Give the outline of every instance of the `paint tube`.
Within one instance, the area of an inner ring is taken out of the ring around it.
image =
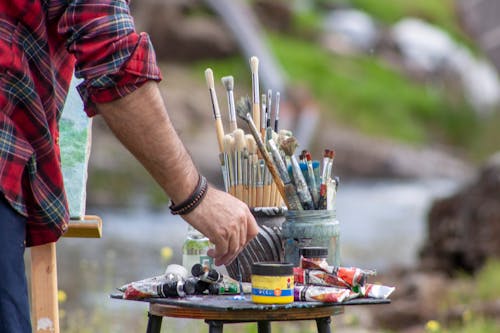
[[[336,274],[339,278],[343,280],[353,287],[358,286],[363,286],[367,282],[368,276],[376,275],[376,272],[373,270],[366,270],[354,267],[334,267],[332,270],[334,274]]]
[[[144,279],[135,282],[131,282],[123,285],[116,289],[122,292],[125,292],[128,286],[129,286],[133,283],[139,284],[138,283],[146,284],[150,284],[166,282],[167,281],[164,273],[163,275],[160,275]]]
[[[239,284],[239,282],[235,281],[228,281],[224,280],[221,282],[209,285],[208,290],[209,294],[214,295],[232,295],[241,294],[241,290]],[[247,282],[242,282],[243,293],[251,293],[251,284]]]
[[[335,287],[315,286],[312,285],[308,286],[304,286],[296,285],[294,288],[294,301],[317,301],[325,303],[340,303],[348,299],[354,298],[359,295],[353,292],[348,289],[339,288]]]
[[[159,281],[153,282],[149,281],[143,282],[140,281],[129,284],[124,293],[124,299],[140,299],[144,298],[167,297],[183,297],[187,295],[193,295],[195,292],[195,286],[191,283],[186,283],[182,280],[177,281],[173,280],[166,280],[164,281]]]
[[[218,272],[217,270],[213,269],[208,269],[203,266],[200,264],[196,264],[192,266],[191,273],[194,277],[196,277],[202,281],[209,283],[217,283],[222,281],[223,279],[223,275]]]
[[[156,276],[125,284],[116,289],[124,293],[127,287],[133,283],[139,284],[139,283],[143,284],[166,283],[164,282],[175,280],[175,281],[182,280],[186,279],[188,277],[188,273],[186,269],[181,265],[175,264],[171,264],[167,266],[164,274]]]
[[[395,287],[391,287],[382,285],[374,284],[369,284],[369,283],[362,287],[360,289],[361,295],[365,297],[368,297],[380,299],[387,299],[392,293],[395,289]]]
[[[334,274],[328,273],[321,270],[313,270],[305,269],[298,267],[294,267],[294,282],[298,284],[309,285],[332,286],[344,288],[350,288],[349,284]]]
[[[327,273],[331,273],[346,282],[350,286],[362,286],[366,283],[368,276],[376,275],[376,271],[372,270],[366,270],[355,267],[342,267],[328,266],[326,263],[318,264],[318,262],[309,258],[302,258],[301,261],[302,268],[306,269],[315,270],[321,270]]]

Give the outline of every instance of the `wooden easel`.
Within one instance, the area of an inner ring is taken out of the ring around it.
[[[79,128],[67,129],[68,133],[61,129],[60,138],[62,165],[66,194],[77,194],[76,199],[70,200],[76,196],[68,195],[70,215],[75,217],[70,222],[64,237],[91,238],[101,238],[102,232],[102,219],[97,216],[85,215],[84,209],[85,205],[85,194],[86,172],[91,143],[90,134],[91,121],[85,118],[83,111],[83,104],[80,98],[76,87],[80,81],[73,76],[68,92],[60,122],[66,117],[71,120],[73,125],[78,124]],[[35,333],[60,333],[59,322],[56,244],[50,243],[31,248],[31,296],[32,328]],[[77,163],[82,167],[76,177],[74,173],[65,174],[64,157],[71,157],[71,149],[68,155],[64,155],[64,147],[75,144],[79,146],[70,146],[74,149],[85,149],[86,155],[86,160],[78,159]],[[77,141],[70,135],[81,130],[86,131],[87,137]],[[71,180],[78,180],[76,188]],[[72,202],[78,202],[77,206],[72,206]],[[82,126],[79,118],[84,118]]]
[[[55,242],[31,248],[31,288],[32,328],[34,332],[41,333],[60,333],[59,318],[57,272],[56,244]],[[74,220],[70,221],[69,228],[63,237],[90,238],[101,238],[102,234],[102,221],[100,217],[87,215],[83,220]]]

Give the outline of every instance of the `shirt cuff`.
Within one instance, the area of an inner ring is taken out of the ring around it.
[[[88,116],[91,117],[98,113],[96,107],[96,103],[103,103],[110,102],[125,96],[134,91],[147,81],[151,80],[160,81],[162,77],[160,70],[157,64],[154,50],[149,37],[146,33],[137,34],[133,32],[128,38],[136,41],[136,47],[128,59],[117,72],[103,75],[86,80],[77,87],[84,103],[84,109]]]

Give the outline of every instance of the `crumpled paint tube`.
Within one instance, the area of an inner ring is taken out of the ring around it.
[[[376,275],[376,271],[372,270],[366,270],[354,267],[340,267],[330,266],[325,263],[320,263],[310,258],[302,258],[301,264],[303,269],[317,270],[321,270],[327,273],[335,275],[344,281],[351,286],[361,286],[365,284],[367,280],[368,276]]]
[[[305,269],[298,267],[294,267],[294,282],[298,284],[309,285],[332,286],[344,288],[349,288],[351,287],[348,283],[341,279],[337,276],[333,274],[325,272],[321,270],[313,270]]]
[[[340,303],[348,299],[357,297],[359,294],[355,293],[348,289],[334,287],[316,286],[312,285],[302,286],[298,285],[294,287],[294,301],[317,301],[327,303]]]
[[[118,291],[124,292],[126,291],[128,286],[132,285],[132,283],[136,283],[136,284],[140,283],[145,284],[152,284],[157,283],[166,282],[166,278],[165,274],[164,274],[153,277],[151,277],[138,281],[125,284],[117,288]]]

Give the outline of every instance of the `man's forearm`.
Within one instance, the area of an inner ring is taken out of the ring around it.
[[[196,186],[198,179],[197,171],[190,157],[172,125],[169,118],[156,82],[151,81],[146,83],[135,91],[121,99],[108,103],[97,105],[99,112],[113,132],[124,145],[144,166],[174,202],[181,202],[188,197]]]

